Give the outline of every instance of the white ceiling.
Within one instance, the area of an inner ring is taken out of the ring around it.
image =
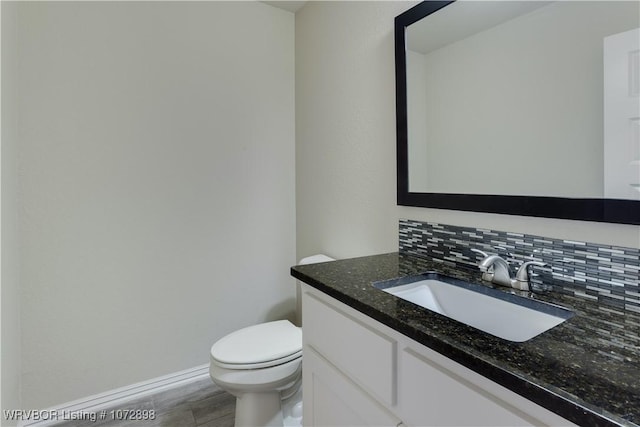
[[[284,0],[280,1],[264,1],[262,2],[275,7],[289,11],[295,13],[306,4],[306,1]]]

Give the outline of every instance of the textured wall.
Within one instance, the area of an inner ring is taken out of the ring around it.
[[[14,106],[20,116],[20,167],[24,251],[22,265],[23,378],[25,409],[48,406],[207,363],[212,342],[234,329],[292,313],[295,288],[287,270],[295,261],[294,136],[294,14],[255,2],[44,2],[19,4],[18,24],[19,102]]]
[[[17,155],[18,144],[17,139],[17,117],[15,109],[9,107],[16,98],[15,83],[16,79],[15,46],[16,37],[15,16],[16,10],[13,3],[4,2],[0,4],[2,19],[1,29],[2,50],[2,107],[1,186],[1,265],[0,314],[1,335],[0,376],[1,382],[0,397],[1,409],[20,409],[21,336],[20,307],[19,257],[20,245],[18,209],[18,190]],[[0,415],[0,425],[8,425]]]
[[[299,257],[321,252],[339,258],[392,251],[397,249],[397,223],[395,201],[395,101],[393,17],[416,3],[400,2],[310,2],[296,14],[296,149],[297,249]]]

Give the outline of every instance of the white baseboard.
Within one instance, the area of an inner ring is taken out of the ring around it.
[[[128,402],[167,390],[184,386],[209,376],[209,364],[200,366],[130,385],[80,399],[41,411],[40,420],[18,421],[18,427],[41,427],[50,426],[62,420],[62,414],[94,413],[100,410],[117,407]],[[57,414],[58,419],[41,419],[43,418],[56,418],[48,414]]]

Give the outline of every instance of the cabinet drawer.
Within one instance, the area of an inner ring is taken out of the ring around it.
[[[368,327],[351,316],[321,300],[306,291],[303,296],[303,339],[306,346],[310,346],[348,376],[357,382],[362,388],[385,404],[394,405],[396,400],[396,341]]]

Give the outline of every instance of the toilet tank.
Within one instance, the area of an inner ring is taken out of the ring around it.
[[[296,326],[302,326],[302,299],[300,282],[296,280],[296,315],[295,322]],[[335,259],[323,254],[317,254],[307,257],[303,258],[299,261],[299,265],[311,264],[324,262],[335,261]]]
[[[303,258],[299,261],[299,265],[302,265],[318,263],[332,261],[336,260],[332,258],[323,254],[316,254],[318,255],[314,255],[307,257]]]

